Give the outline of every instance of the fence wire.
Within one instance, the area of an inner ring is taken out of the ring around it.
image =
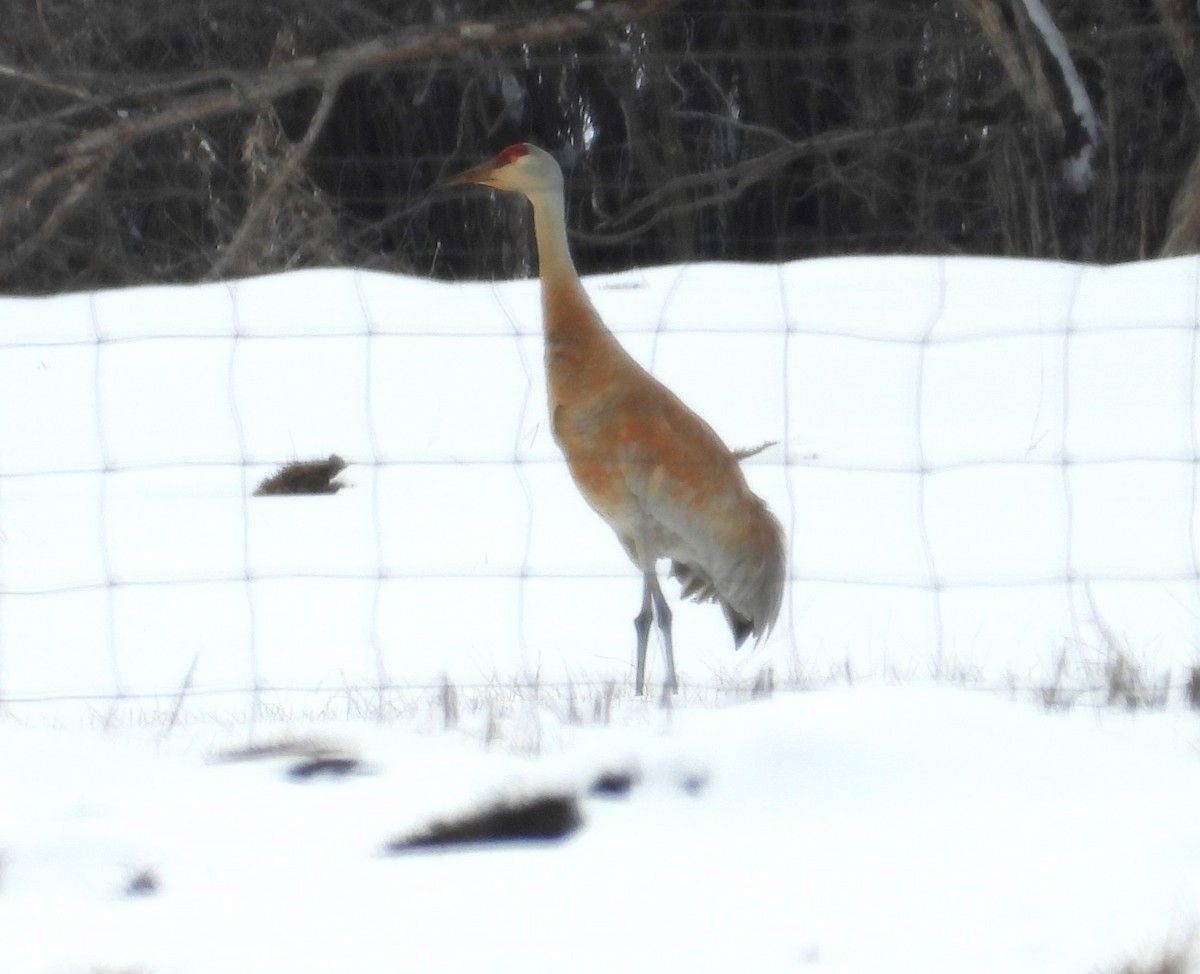
[[[536,283],[447,285],[363,271],[319,271],[213,285],[0,301],[0,708],[18,714],[31,705],[158,706],[236,700],[257,716],[265,699],[362,697],[364,710],[384,714],[393,695],[425,688],[604,688],[629,682],[638,581],[609,531],[579,499],[549,434],[545,410]],[[977,685],[1036,687],[1067,653],[1083,675],[1119,651],[1178,686],[1200,647],[1200,314],[1200,262],[1191,259],[1109,268],[977,260],[864,258],[764,266],[684,265],[590,279],[588,289],[623,343],[737,447],[780,441],[746,464],[747,476],[785,523],[791,548],[787,596],[776,633],[759,649],[734,655],[718,611],[707,605],[676,612],[677,648],[685,684],[706,689],[748,684],[766,667],[794,686],[856,678],[947,677]],[[330,497],[253,498],[255,486],[282,462],[334,453],[348,460],[347,487]]]

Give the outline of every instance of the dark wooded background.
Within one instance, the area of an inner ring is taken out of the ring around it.
[[[557,154],[568,176],[568,211],[578,262],[584,271],[693,260],[770,260],[848,253],[961,253],[1120,261],[1197,249],[1189,172],[1200,141],[1200,14],[1182,0],[1041,0],[1067,46],[1055,51],[1032,0],[768,0],[666,3],[649,16],[596,20],[570,40],[482,47],[329,75],[314,67],[301,82],[266,97],[256,85],[273,71],[411,28],[414,39],[467,20],[454,37],[485,36],[491,24],[532,25],[576,10],[570,4],[503,0],[9,0],[0,14],[0,291],[34,293],[148,281],[185,281],[320,264],[357,265],[453,279],[523,275],[532,267],[521,207],[481,190],[429,191],[436,181],[514,141],[533,140]],[[1063,56],[1084,86],[1099,128],[1089,132]],[[228,98],[228,110],[192,112],[188,99],[214,92]],[[1084,178],[1067,178],[1068,162],[1090,151],[1094,159]]]

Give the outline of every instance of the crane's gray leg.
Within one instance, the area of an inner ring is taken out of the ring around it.
[[[654,601],[653,592],[657,585],[656,574],[644,572],[643,599],[639,614],[635,617],[634,622],[637,639],[635,693],[640,696],[645,692],[645,670],[648,641],[651,624],[654,617]]]
[[[672,627],[672,614],[661,589],[655,572],[643,572],[643,599],[640,611],[634,621],[637,637],[635,693],[643,696],[645,689],[645,671],[649,634],[652,620],[656,622],[662,635],[666,662],[666,688],[674,693],[678,687],[673,650]]]
[[[672,625],[672,613],[661,590],[656,574],[647,576],[650,582],[654,608],[656,612],[658,626],[662,634],[666,665],[666,688],[673,693],[677,691],[678,685],[673,650]]]

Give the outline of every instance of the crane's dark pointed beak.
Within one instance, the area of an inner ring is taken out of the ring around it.
[[[482,163],[435,183],[431,189],[437,191],[460,185],[476,184],[489,185],[489,176],[495,167],[493,159]]]
[[[486,183],[489,179],[495,168],[494,161],[490,160],[470,168],[450,178],[448,183],[455,184]]]

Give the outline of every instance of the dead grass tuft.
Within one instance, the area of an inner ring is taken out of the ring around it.
[[[773,668],[768,666],[759,671],[756,675],[751,686],[750,693],[751,699],[769,699],[774,695],[776,688],[775,674]]]
[[[347,485],[335,479],[348,465],[339,455],[333,454],[326,459],[310,461],[291,461],[283,465],[279,471],[264,480],[254,492],[254,496],[333,494]]]
[[[618,694],[618,688],[616,683],[609,681],[603,685],[602,692],[593,698],[593,723],[608,726],[612,721],[613,704]]]
[[[1190,668],[1187,682],[1185,686],[1185,698],[1188,705],[1191,709],[1200,710],[1200,665],[1195,665]]]
[[[441,702],[443,714],[443,730],[451,730],[459,726],[460,712],[458,693],[454,684],[444,676],[441,691]]]
[[[452,819],[436,821],[419,833],[394,840],[387,845],[386,851],[395,853],[424,848],[439,847],[461,844],[560,839],[574,831],[582,824],[577,798],[573,793],[536,795],[498,801],[483,808]]]
[[[289,779],[303,781],[319,778],[343,778],[361,770],[361,762],[356,758],[343,755],[329,755],[308,758],[291,766],[287,772]]]
[[[1104,661],[1104,680],[1106,691],[1106,703],[1110,706],[1122,706],[1129,711],[1144,710],[1160,710],[1165,708],[1169,690],[1169,676],[1152,677],[1145,669],[1132,662],[1127,654],[1111,645]]]
[[[1106,694],[1106,703],[1110,706],[1119,705],[1130,711],[1165,709],[1169,695],[1170,675],[1151,676],[1145,667],[1134,662],[1126,641],[1119,638],[1099,613],[1090,585],[1085,590],[1092,612],[1093,622],[1101,637],[1103,656],[1101,664],[1101,674]]]
[[[1180,943],[1169,943],[1162,948],[1146,957],[1127,960],[1112,970],[1111,974],[1189,974],[1197,969],[1192,961],[1194,939],[1190,937]]]
[[[161,882],[156,872],[151,869],[147,868],[138,871],[131,876],[124,889],[124,895],[131,897],[149,896],[159,892]]]
[[[1122,708],[1130,712],[1164,710],[1168,706],[1171,690],[1171,673],[1169,668],[1155,674],[1148,663],[1138,661],[1128,647],[1105,625],[1097,619],[1096,624],[1101,636],[1101,645],[1097,648],[1080,648],[1073,651],[1068,644],[1060,648],[1051,678],[1035,689],[1042,705],[1047,711],[1068,711],[1082,699],[1098,706]],[[1069,660],[1075,654],[1079,658],[1073,666]]]
[[[1074,705],[1076,694],[1068,694],[1065,688],[1065,679],[1068,669],[1067,650],[1064,645],[1060,650],[1056,663],[1053,678],[1039,688],[1040,697],[1043,708],[1048,711],[1067,711]]]
[[[634,769],[614,769],[600,772],[593,780],[588,789],[588,794],[592,796],[609,797],[623,797],[629,794],[633,788],[640,780],[640,773]]]
[[[313,739],[296,737],[286,737],[276,741],[224,750],[217,754],[213,760],[220,763],[232,763],[284,758],[298,758],[290,763],[285,774],[291,781],[306,781],[319,778],[341,778],[364,771],[360,759],[341,750]]]
[[[216,754],[214,760],[219,763],[229,763],[253,761],[283,757],[321,758],[337,753],[337,749],[315,738],[294,736],[286,736],[277,740],[240,747],[223,749]]]

